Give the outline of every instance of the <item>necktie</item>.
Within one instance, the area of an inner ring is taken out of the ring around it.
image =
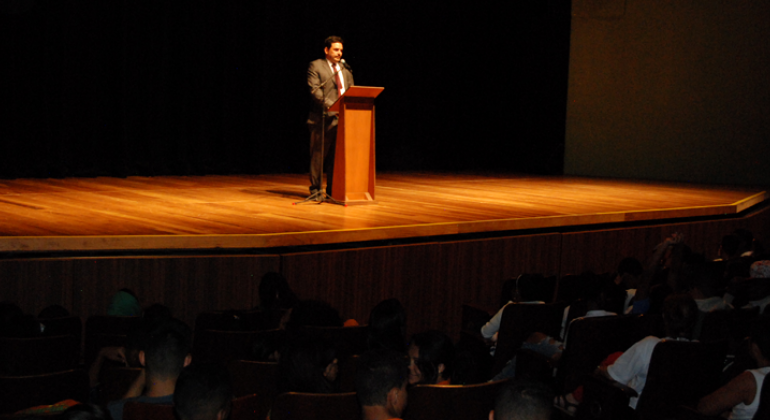
[[[338,97],[343,95],[342,94],[342,83],[340,78],[339,67],[335,62],[334,66],[335,76],[338,93]]]

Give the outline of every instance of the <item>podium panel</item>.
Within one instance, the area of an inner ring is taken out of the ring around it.
[[[353,86],[329,109],[339,112],[337,139],[335,153],[334,180],[332,188],[332,198],[347,204],[375,204],[375,114],[374,99],[384,88]]]

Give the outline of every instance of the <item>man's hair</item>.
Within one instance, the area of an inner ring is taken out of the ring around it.
[[[370,350],[361,356],[356,374],[356,392],[361,406],[386,406],[388,392],[394,388],[401,388],[408,379],[408,369],[409,361],[405,354],[386,349]]]
[[[495,402],[494,415],[494,420],[545,420],[549,419],[551,413],[553,401],[553,393],[548,387],[543,384],[523,379],[515,379],[503,387],[498,394]]]
[[[331,48],[333,43],[340,43],[344,45],[344,42],[342,38],[338,36],[330,36],[325,39],[324,44],[325,48]]]
[[[181,321],[172,318],[159,323],[147,336],[147,345],[145,349],[145,364],[148,374],[162,379],[177,378],[184,366],[185,357],[191,352],[191,329]]]
[[[233,397],[233,392],[228,371],[222,366],[214,364],[192,364],[181,371],[177,381],[173,399],[175,411],[181,420],[215,420],[220,410],[229,410],[229,405]]]
[[[683,337],[690,338],[698,318],[698,308],[693,298],[688,294],[673,294],[666,298],[663,305],[663,317],[666,329],[666,334],[672,338]]]

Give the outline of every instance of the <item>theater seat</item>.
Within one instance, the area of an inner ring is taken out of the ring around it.
[[[360,408],[355,393],[326,394],[296,393],[291,392],[279,395],[274,402],[271,413],[271,420],[359,420],[361,415]]]

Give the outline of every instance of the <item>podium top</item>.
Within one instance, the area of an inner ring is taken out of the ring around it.
[[[340,103],[345,98],[376,98],[384,89],[383,87],[379,87],[357,86],[354,85],[349,88],[345,92],[329,109],[331,111],[339,111]]]

